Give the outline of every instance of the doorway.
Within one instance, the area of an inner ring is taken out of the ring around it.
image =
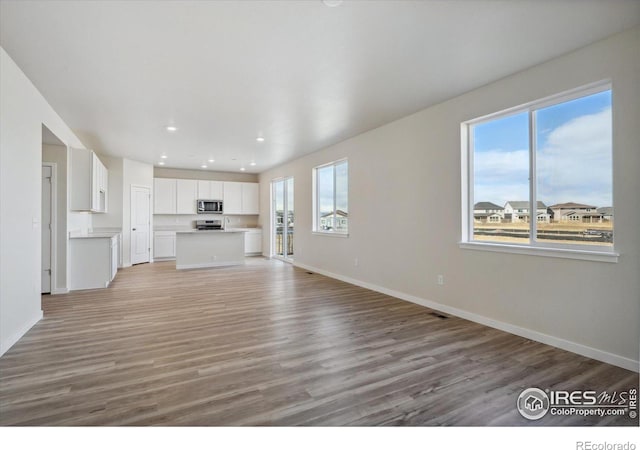
[[[294,257],[294,181],[293,176],[272,181],[272,237],[271,241],[272,245],[272,255],[276,258],[291,262]]]
[[[131,185],[131,238],[130,243],[131,263],[132,265],[150,262],[150,187],[138,186]]]
[[[41,211],[41,292],[49,294],[53,292],[55,288],[53,280],[55,280],[56,242],[56,188],[57,184],[56,175],[56,164],[46,162],[42,164],[41,190],[42,188]]]

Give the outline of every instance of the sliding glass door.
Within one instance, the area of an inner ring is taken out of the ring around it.
[[[272,181],[272,253],[275,257],[286,260],[292,260],[294,255],[294,183],[293,176]]]

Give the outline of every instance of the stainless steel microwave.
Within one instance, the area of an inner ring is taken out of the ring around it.
[[[223,200],[208,200],[198,199],[197,202],[197,214],[223,214]]]

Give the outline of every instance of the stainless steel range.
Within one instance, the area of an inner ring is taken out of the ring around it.
[[[199,230],[222,230],[223,228],[223,221],[220,219],[215,219],[213,220],[197,220],[196,223],[196,229]]]

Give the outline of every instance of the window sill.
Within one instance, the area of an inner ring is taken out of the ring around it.
[[[312,234],[315,235],[327,236],[344,238],[348,238],[350,234],[346,233],[327,232],[319,231],[312,231]]]
[[[615,252],[609,252],[569,249],[564,249],[544,247],[536,247],[513,245],[492,243],[468,242],[460,242],[459,247],[463,249],[496,252],[528,255],[591,261],[602,262],[617,263],[619,254]]]

